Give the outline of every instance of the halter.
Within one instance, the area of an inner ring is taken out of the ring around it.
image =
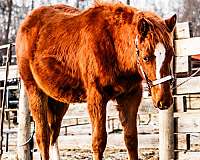
[[[173,75],[169,75],[159,79],[154,80],[150,80],[147,76],[147,74],[145,73],[139,60],[139,51],[140,53],[138,46],[138,36],[137,34],[135,41],[137,60],[137,63],[139,67],[142,74],[142,75],[147,83],[149,90],[154,86],[155,86],[168,81],[171,80],[175,79],[174,78],[174,77]]]

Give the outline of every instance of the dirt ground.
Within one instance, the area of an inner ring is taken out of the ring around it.
[[[61,160],[92,160],[91,143],[91,125],[89,124],[90,125],[86,125],[75,127],[70,127],[67,129],[68,135],[66,135],[65,128],[62,128],[61,131],[59,138],[59,145]],[[116,133],[108,134],[107,146],[105,151],[104,154],[104,160],[127,160],[128,158],[126,148],[124,144],[123,135],[120,131],[119,133]],[[3,154],[2,159],[3,160],[16,160],[17,158],[16,154],[17,148],[16,150],[17,142],[17,134],[13,134],[9,136],[9,152]],[[140,160],[158,160],[158,149],[152,148],[148,148],[143,149],[140,145],[139,154],[139,156]],[[71,106],[67,114],[67,116],[72,116],[76,115],[81,116],[88,116],[87,112],[86,111],[86,106],[84,103],[81,107],[74,105]],[[112,107],[110,107],[108,111],[109,116],[110,115],[117,115],[116,109]],[[36,149],[36,153],[35,151],[33,155],[33,160],[40,160],[40,156],[38,151]],[[38,147],[35,143],[35,149]]]
[[[89,135],[80,135],[78,136],[67,136],[69,137],[64,136],[60,136],[59,138],[59,142],[60,150],[61,160],[92,160],[91,143],[91,136]],[[104,159],[107,160],[127,160],[128,158],[126,147],[125,147],[123,139],[123,134],[115,133],[113,134],[109,134],[108,136],[107,145],[106,149],[104,153]],[[139,151],[139,156],[140,160],[158,160],[158,149],[152,148],[144,149],[140,148]],[[62,143],[65,142],[67,143]]]
[[[61,160],[92,160],[92,154],[91,150],[77,149],[69,149],[67,150],[61,150]],[[126,150],[122,149],[114,149],[110,148],[106,150],[104,154],[104,159],[107,160],[126,160],[128,159]],[[140,160],[157,160],[159,159],[157,153],[158,155],[157,151],[155,151],[150,149],[148,150],[140,150]]]
[[[61,160],[92,160],[91,141],[91,135],[78,135],[71,136],[73,135],[70,135],[66,136],[60,136],[59,138],[59,142],[60,154]],[[123,139],[123,135],[122,134],[118,134],[114,133],[116,134],[109,134],[108,136],[108,140],[106,149],[104,153],[104,160],[127,160],[128,158],[126,148],[124,145]],[[17,160],[16,151],[17,151],[16,146],[16,136],[12,135],[10,141],[9,152],[3,152],[2,160]],[[158,150],[154,148],[152,149],[141,149],[140,147],[139,152],[139,156],[140,160],[158,160]],[[33,160],[40,160],[40,156],[36,145],[35,146],[35,151],[33,155]]]

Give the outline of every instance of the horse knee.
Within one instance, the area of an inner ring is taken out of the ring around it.
[[[107,142],[107,133],[106,132],[101,135],[94,135],[94,137],[92,141],[92,146],[94,154],[95,153],[103,153],[105,149]]]
[[[42,159],[47,160],[49,160],[49,137],[44,135],[38,134],[36,131],[36,141],[40,151],[40,153],[42,157]]]
[[[50,135],[49,137],[49,131],[46,131],[46,133],[42,132],[44,131],[40,132],[37,131],[36,134],[36,140],[38,145],[42,144],[47,145],[51,144],[50,143],[50,137],[49,139]]]
[[[138,146],[138,142],[137,135],[124,135],[125,144],[126,144],[128,150],[137,150]]]

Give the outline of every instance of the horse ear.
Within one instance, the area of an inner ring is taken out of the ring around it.
[[[171,32],[173,31],[176,24],[177,17],[175,13],[173,16],[165,20],[165,22],[170,33]]]
[[[141,33],[142,38],[145,38],[147,35],[150,29],[150,25],[145,18],[143,18],[139,20],[138,25],[138,31],[140,35]]]

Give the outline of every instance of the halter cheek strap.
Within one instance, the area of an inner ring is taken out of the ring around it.
[[[147,75],[144,71],[142,66],[139,60],[139,55],[138,40],[138,35],[137,35],[135,40],[135,44],[136,48],[135,46],[136,49],[137,63],[141,72],[143,77],[146,81],[149,89],[153,88],[152,87],[160,84],[174,79],[173,75],[169,75],[162,78],[158,79],[151,81],[153,80],[149,80]]]

